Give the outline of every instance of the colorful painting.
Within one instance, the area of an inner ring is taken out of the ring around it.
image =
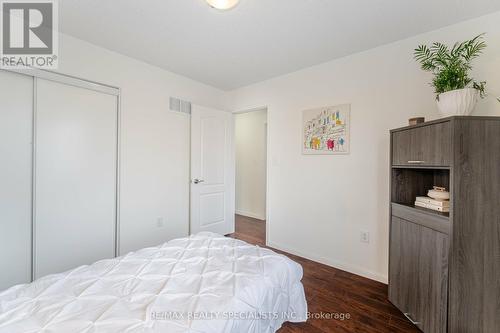
[[[350,124],[350,104],[315,109],[303,111],[303,154],[348,154],[350,146],[349,128]]]

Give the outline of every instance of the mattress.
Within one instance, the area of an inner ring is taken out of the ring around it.
[[[101,261],[59,274],[46,276],[29,284],[16,286],[0,293],[0,333],[37,332],[112,332],[219,333],[232,332],[265,333],[277,331],[285,321],[301,322],[307,319],[307,307],[302,282],[302,267],[293,261],[268,249],[250,245],[242,241],[210,233],[200,233],[189,237],[173,240],[157,247],[143,249],[117,258]]]

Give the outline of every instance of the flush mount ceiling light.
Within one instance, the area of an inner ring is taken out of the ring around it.
[[[239,0],[206,0],[207,2],[210,6],[219,10],[228,10],[234,8],[239,2]]]

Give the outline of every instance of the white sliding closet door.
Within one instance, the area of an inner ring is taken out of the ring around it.
[[[32,189],[32,125],[33,103],[33,78],[0,70],[0,291],[16,284],[25,283],[31,281],[31,259]]]
[[[116,207],[117,141],[117,97],[103,93],[37,78],[36,107],[35,200],[35,272],[36,278],[52,273],[61,272],[85,264],[90,264],[100,259],[115,257]]]

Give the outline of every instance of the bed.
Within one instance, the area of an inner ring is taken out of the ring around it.
[[[157,247],[143,249],[114,259],[104,260],[66,272],[44,277],[29,284],[16,286],[0,293],[0,333],[41,332],[116,332],[219,333],[232,332],[267,333],[277,331],[285,321],[302,322],[307,319],[307,305],[301,280],[303,272],[301,266],[293,261],[268,249],[250,245],[242,241],[210,233],[200,233],[189,237],[173,240]]]

